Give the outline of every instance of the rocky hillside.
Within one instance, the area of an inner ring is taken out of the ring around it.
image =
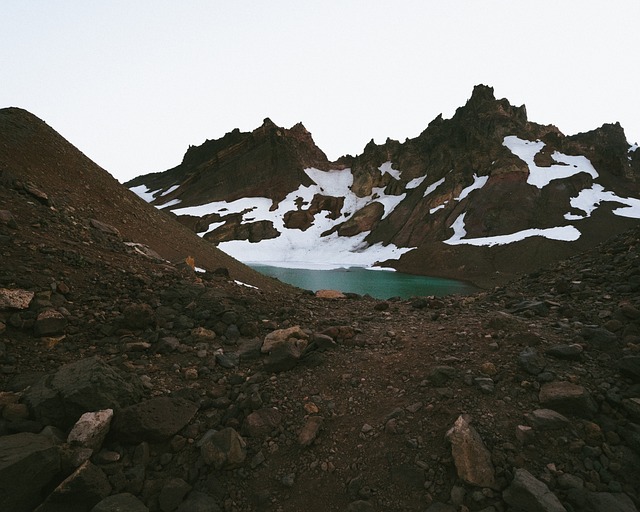
[[[221,267],[227,268],[233,278],[266,289],[282,286],[241,264],[205,242],[172,218],[152,207],[127,190],[107,172],[98,166],[44,122],[29,112],[18,108],[0,109],[0,171],[4,183],[12,183],[15,179],[34,192],[34,200],[63,214],[69,223],[96,221],[113,226],[123,241],[139,243],[151,248],[162,258],[175,262],[183,261],[190,256],[198,267],[211,270]]]
[[[330,163],[301,124],[287,131],[268,120],[252,133],[231,132],[221,139],[190,148],[179,166],[166,172],[140,176],[126,185],[162,210],[173,212],[182,223],[242,261],[283,261],[345,265],[371,265],[380,262],[405,272],[468,279],[489,287],[591,247],[636,224],[640,215],[640,153],[626,141],[623,129],[617,124],[605,125],[589,133],[566,137],[555,127],[528,122],[525,107],[514,107],[505,99],[496,100],[490,87],[477,86],[468,102],[450,119],[436,118],[419,137],[402,142],[388,140],[380,146],[369,142],[362,154]]]
[[[23,511],[294,511],[547,512],[562,511],[637,512],[640,458],[640,229],[629,230],[586,252],[504,286],[474,296],[381,301],[354,295],[324,298],[282,286],[245,286],[235,274],[242,267],[196,272],[188,265],[155,256],[147,247],[169,247],[172,242],[157,225],[127,214],[125,227],[149,240],[148,246],[128,239],[108,221],[114,209],[128,212],[136,202],[126,189],[102,202],[93,166],[76,155],[82,167],[73,169],[69,146],[33,143],[1,167],[0,202],[0,510]],[[5,132],[0,141],[4,152],[11,144]],[[65,173],[86,179],[67,180]]]

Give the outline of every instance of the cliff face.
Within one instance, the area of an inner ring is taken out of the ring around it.
[[[371,265],[377,262],[408,272],[463,278],[487,283],[539,268],[549,262],[587,248],[635,224],[639,218],[640,154],[628,144],[620,124],[608,124],[590,132],[565,137],[555,126],[537,124],[528,120],[525,106],[515,107],[505,99],[495,99],[492,87],[477,85],[468,101],[449,120],[437,116],[420,135],[403,143],[389,139],[380,146],[371,141],[359,156],[346,156],[330,164],[301,124],[289,129],[279,128],[268,120],[252,133],[231,132],[224,137],[189,149],[181,165],[166,172],[137,177],[126,185],[146,195],[158,207],[173,211],[182,222],[239,259],[250,261],[270,259]]]

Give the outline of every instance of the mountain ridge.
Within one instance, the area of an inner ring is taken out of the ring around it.
[[[401,142],[390,139],[379,145],[369,141],[360,155],[342,157],[330,163],[300,123],[304,138],[270,122],[245,135],[236,130],[213,142],[189,149],[180,165],[163,173],[139,176],[125,185],[142,193],[156,206],[175,213],[181,222],[241,260],[249,261],[257,247],[274,261],[284,262],[293,257],[287,247],[307,245],[306,253],[299,251],[295,258],[312,262],[339,258],[338,265],[379,263],[404,272],[470,280],[487,287],[530,271],[594,245],[635,224],[614,208],[602,219],[592,211],[606,211],[610,203],[634,204],[640,194],[640,155],[628,144],[620,124],[607,124],[589,132],[566,137],[554,125],[541,125],[527,120],[526,106],[514,107],[505,99],[496,99],[490,86],[478,85],[464,106],[458,108],[450,120],[437,116],[417,137]],[[250,152],[227,143],[232,134],[255,143]],[[574,231],[574,239],[558,241],[557,228]],[[575,205],[588,196],[596,202],[582,210]],[[465,232],[451,243],[454,226],[460,226]],[[264,206],[251,204],[251,197],[269,202]],[[317,226],[316,246],[309,235]],[[527,239],[505,241],[507,234]],[[330,248],[331,240],[343,255]],[[508,247],[491,247],[499,243]]]

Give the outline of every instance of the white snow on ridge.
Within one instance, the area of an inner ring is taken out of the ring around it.
[[[549,167],[540,167],[535,164],[534,159],[535,155],[544,147],[544,143],[540,141],[533,142],[521,139],[516,136],[506,136],[503,141],[503,145],[527,164],[529,168],[529,175],[526,182],[541,189],[554,180],[567,178],[581,172],[585,172],[591,175],[595,180],[599,175],[589,160],[583,156],[573,156],[565,155],[556,151],[551,157],[560,164],[568,164],[566,165],[552,165]]]
[[[472,190],[477,190],[482,188],[487,182],[490,176],[483,176],[479,177],[474,173],[473,177],[474,181],[471,185],[463,189],[458,197],[454,198],[455,201],[460,201],[467,197]]]
[[[635,198],[623,198],[610,191],[606,191],[602,185],[598,184],[593,184],[592,188],[584,189],[575,197],[570,199],[570,203],[572,207],[581,210],[586,213],[582,216],[568,213],[564,215],[566,220],[577,220],[589,217],[593,211],[597,209],[601,202],[614,202],[622,204],[626,206],[611,210],[615,215],[632,218],[640,218],[640,200]]]
[[[407,190],[416,188],[422,184],[427,177],[426,174],[425,176],[419,177],[412,180],[407,183],[405,187]]]
[[[133,192],[146,202],[150,202],[154,199],[153,195],[159,191],[150,191],[147,186],[143,184],[135,187],[131,187],[129,190]]]
[[[580,238],[581,232],[572,225],[542,229],[529,229],[505,235],[496,235],[498,236],[465,239],[466,231],[464,221],[464,217],[467,213],[462,213],[454,222],[451,227],[454,231],[453,236],[443,242],[449,245],[461,245],[484,246],[491,247],[497,245],[504,245],[520,241],[535,236],[541,236],[552,240],[569,241],[574,241]]]
[[[378,168],[384,176],[385,172],[386,173],[390,174],[394,179],[398,180],[400,179],[401,171],[396,169],[393,169],[392,166],[393,165],[391,161],[388,161],[384,163]]]
[[[162,197],[167,195],[179,188],[180,185],[178,184],[172,186],[161,194],[159,197]]]
[[[424,198],[436,190],[439,186],[443,184],[445,180],[445,176],[439,180],[433,183],[427,187],[423,195]]]
[[[353,176],[350,169],[326,171],[310,168],[304,170],[316,185],[302,186],[287,195],[272,212],[273,200],[264,197],[242,198],[232,202],[220,201],[198,206],[173,209],[174,214],[201,216],[214,213],[222,214],[243,213],[242,222],[269,220],[280,234],[277,238],[263,240],[258,243],[238,240],[219,243],[218,247],[240,261],[247,263],[261,263],[274,265],[276,261],[282,266],[304,268],[317,268],[320,264],[326,268],[339,268],[345,266],[371,266],[378,261],[398,258],[413,248],[399,248],[391,244],[386,246],[379,244],[368,246],[364,240],[368,231],[353,237],[339,237],[336,232],[326,236],[321,235],[351,217],[354,213],[372,202],[380,202],[384,207],[383,218],[389,215],[406,195],[394,196],[385,195],[383,188],[374,188],[370,196],[359,198],[351,190]],[[296,200],[308,205],[316,194],[345,198],[341,216],[336,220],[328,218],[328,212],[322,211],[315,215],[313,224],[307,230],[289,229],[284,226],[284,216],[287,212],[297,210]],[[217,222],[199,235],[201,236],[219,226]]]
[[[638,148],[639,147],[637,143],[632,145],[631,145],[629,149],[628,150],[629,153],[635,152]]]
[[[170,201],[161,205],[157,205],[156,208],[161,209],[170,208],[168,207],[174,206],[181,203],[182,201],[181,199],[177,198],[175,199],[173,199]]]

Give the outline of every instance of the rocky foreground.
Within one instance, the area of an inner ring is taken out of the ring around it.
[[[355,511],[608,511],[636,511],[640,498],[640,231],[627,232],[590,252],[506,286],[472,296],[381,301],[359,296],[320,298],[299,290],[264,291],[240,283],[224,268],[195,273],[188,263],[170,264],[142,245],[124,239],[114,227],[60,205],[30,184],[7,178],[0,188],[0,509],[14,511]]]

